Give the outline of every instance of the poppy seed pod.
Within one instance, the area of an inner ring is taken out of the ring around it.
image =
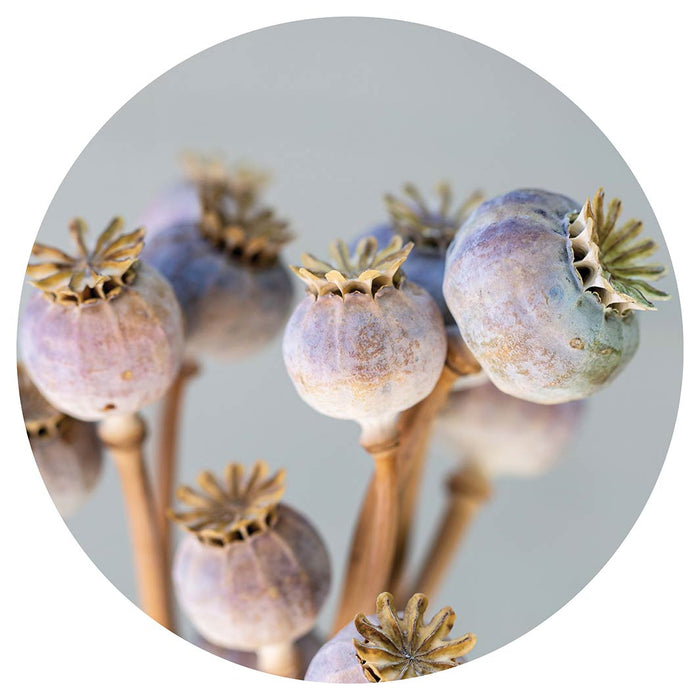
[[[560,457],[579,425],[583,406],[581,401],[552,405],[537,404],[518,399],[500,391],[491,382],[477,387],[452,392],[438,418],[436,426],[437,434],[456,449],[464,463],[479,467],[490,477],[511,476],[536,476],[550,469]]]
[[[415,185],[408,183],[403,188],[408,201],[404,201],[390,194],[385,195],[385,203],[392,222],[375,227],[367,234],[375,238],[380,248],[388,246],[393,236],[398,235],[405,241],[414,243],[414,248],[401,267],[407,279],[422,287],[429,292],[440,309],[446,326],[453,325],[454,321],[445,301],[442,289],[445,267],[446,252],[457,231],[473,211],[485,198],[479,190],[470,194],[452,211],[453,193],[449,182],[443,181],[436,187],[438,206],[430,206]]]
[[[382,592],[376,600],[376,614],[369,617],[360,614],[323,646],[312,660],[305,677],[309,681],[340,683],[385,682],[423,676],[462,664],[465,655],[476,645],[476,636],[468,634],[454,640],[446,639],[454,624],[456,616],[451,607],[442,608],[428,623],[422,619],[428,604],[427,597],[419,593],[410,598],[402,615],[397,614],[392,594]]]
[[[17,365],[20,399],[27,433],[34,457],[45,485],[61,516],[65,518],[76,512],[94,490],[100,476],[102,464],[102,449],[94,424],[77,420],[60,412],[48,403],[32,383],[22,365]]]
[[[663,266],[638,264],[657,248],[652,239],[636,240],[643,223],[634,219],[616,228],[621,202],[613,199],[605,213],[602,189],[582,207],[566,196],[538,190],[517,190],[482,204],[461,229],[448,252],[444,288],[445,298],[466,343],[493,382],[501,390],[519,398],[539,403],[561,403],[589,396],[609,384],[633,356],[638,344],[639,334],[635,310],[654,309],[650,300],[668,297],[644,280],[658,278],[666,272]]]
[[[31,283],[41,291],[27,302],[20,321],[21,354],[26,370],[42,395],[59,410],[85,420],[99,420],[111,415],[131,414],[162,397],[179,369],[184,346],[182,312],[170,286],[156,270],[138,260],[143,244],[143,228],[122,236],[123,222],[116,217],[97,240],[94,250],[88,250],[84,240],[86,226],[80,218],[71,221],[70,230],[78,249],[78,256],[72,257],[53,247],[35,244],[32,253],[39,261],[28,266],[27,271]]]
[[[370,237],[359,242],[352,259],[344,243],[338,241],[330,248],[335,266],[308,255],[302,257],[303,266],[293,268],[299,277],[307,283],[309,294],[297,307],[287,324],[283,342],[283,351],[286,368],[300,396],[320,413],[333,417],[358,421],[365,430],[379,430],[403,410],[423,399],[434,387],[444,363],[446,351],[446,339],[443,321],[433,298],[419,286],[406,281],[400,267],[412,248],[410,243],[402,247],[401,239],[396,235],[385,249],[378,251],[376,240]]]
[[[287,223],[275,217],[272,210],[260,206],[258,199],[262,180],[250,171],[240,171],[226,180],[207,179],[199,185],[200,209],[198,218],[188,221],[176,221],[150,238],[143,257],[170,281],[185,315],[187,350],[194,355],[203,354],[226,360],[248,355],[266,345],[282,327],[287,317],[293,295],[289,271],[280,263],[279,251],[292,237]]]
[[[189,533],[177,548],[173,568],[173,577],[177,598],[188,618],[200,635],[210,642],[224,648],[258,652],[264,665],[265,650],[291,646],[294,641],[311,630],[329,590],[330,568],[328,553],[315,528],[297,511],[279,502],[284,490],[284,471],[268,477],[265,463],[256,462],[247,481],[240,464],[229,464],[222,482],[217,481],[210,472],[203,472],[197,480],[202,493],[180,486],[175,496],[192,509],[168,514]]]

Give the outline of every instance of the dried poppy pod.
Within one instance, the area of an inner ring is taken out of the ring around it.
[[[177,489],[176,497],[192,509],[168,514],[189,533],[177,548],[173,568],[176,597],[193,626],[207,641],[224,648],[257,652],[261,670],[282,675],[298,675],[299,663],[293,642],[311,630],[329,590],[330,568],[328,553],[315,528],[297,511],[279,502],[284,490],[284,470],[268,478],[267,464],[257,461],[246,481],[242,465],[230,464],[221,483],[209,472],[202,472],[197,480],[201,493],[186,487]]]
[[[302,258],[303,266],[292,269],[306,282],[309,293],[292,314],[284,334],[283,351],[286,368],[300,396],[320,413],[336,418],[356,420],[361,426],[361,444],[374,458],[375,472],[355,531],[344,588],[336,617],[336,628],[346,620],[348,612],[360,609],[386,587],[397,541],[398,509],[397,457],[401,440],[398,428],[399,413],[427,397],[435,385],[444,366],[447,344],[443,320],[436,304],[428,292],[405,279],[400,268],[414,244],[403,245],[397,235],[384,250],[378,251],[376,239],[369,237],[359,242],[352,258],[345,243],[337,242],[330,248],[335,266],[307,255]]]
[[[281,329],[288,315],[293,295],[289,271],[280,263],[279,252],[292,238],[287,222],[277,218],[272,209],[260,205],[259,198],[262,180],[254,171],[242,170],[224,180],[206,179],[199,184],[200,213],[197,219],[176,222],[149,238],[144,258],[162,273],[171,283],[184,312],[188,353],[194,356],[206,355],[225,360],[246,356],[265,346]]]
[[[70,222],[70,231],[78,250],[77,256],[72,257],[53,247],[35,244],[31,254],[40,261],[27,266],[29,281],[42,292],[34,295],[26,305],[20,321],[20,343],[23,362],[33,382],[50,403],[66,413],[85,420],[99,420],[108,416],[130,414],[159,399],[167,390],[178,370],[183,352],[183,322],[179,305],[168,282],[154,269],[138,260],[143,245],[144,229],[121,235],[124,223],[116,217],[98,239],[92,252],[85,245],[85,223],[78,218]]]
[[[304,680],[333,683],[384,682],[418,677],[461,665],[465,656],[476,644],[476,637],[471,633],[454,640],[446,639],[453,627],[456,616],[451,607],[442,608],[428,623],[422,619],[429,602],[425,595],[417,593],[410,598],[402,615],[397,614],[392,594],[384,592],[376,599],[376,614],[369,617],[360,614],[322,647],[309,666]]]
[[[285,365],[297,391],[306,402],[322,414],[337,418],[355,420],[363,427],[363,442],[372,442],[382,437],[399,413],[423,399],[434,387],[444,363],[446,348],[445,330],[438,308],[430,295],[420,287],[407,281],[400,268],[414,245],[410,243],[403,246],[400,237],[395,236],[386,248],[378,251],[376,239],[368,237],[359,242],[352,258],[344,242],[336,242],[330,247],[334,264],[325,263],[310,255],[302,256],[302,266],[292,268],[307,285],[309,295],[296,308],[287,324],[283,344]]]
[[[610,383],[630,360],[638,345],[639,334],[635,310],[653,309],[652,300],[668,297],[647,282],[665,275],[665,267],[640,263],[658,247],[651,239],[636,240],[643,223],[634,219],[617,228],[622,203],[613,199],[605,213],[602,189],[582,207],[566,196],[537,190],[517,190],[482,204],[458,233],[448,253],[444,287],[445,298],[466,343],[497,388],[514,396],[537,403],[559,403],[587,397]]]
[[[47,489],[61,516],[65,518],[75,513],[87,499],[96,486],[102,467],[102,449],[94,424],[77,420],[57,410],[46,401],[31,381],[22,366],[17,364],[20,398],[27,433],[34,457]]]
[[[408,280],[417,284],[430,293],[442,313],[446,326],[453,325],[454,321],[445,301],[442,289],[445,267],[446,252],[456,233],[472,212],[485,198],[480,191],[471,192],[457,207],[453,208],[453,192],[449,182],[443,181],[436,186],[438,201],[436,207],[429,204],[415,185],[408,183],[403,187],[407,202],[388,193],[384,198],[391,221],[374,228],[367,234],[376,238],[380,248],[388,245],[394,235],[399,235],[403,240],[413,242],[414,248],[402,267]]]
[[[545,405],[524,401],[502,392],[490,383],[480,386],[453,392],[438,417],[436,427],[436,434],[455,448],[461,463],[477,466],[491,478],[505,476],[527,477],[536,476],[550,469],[560,457],[579,425],[584,402],[579,401],[553,405]]]

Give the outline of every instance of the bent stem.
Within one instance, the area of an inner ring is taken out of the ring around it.
[[[169,563],[172,545],[170,521],[167,516],[167,509],[172,505],[177,469],[177,460],[181,417],[184,394],[188,381],[198,373],[199,369],[197,362],[186,358],[182,364],[180,370],[163,401],[160,414],[156,463],[156,501],[158,509],[157,517],[163,543],[165,561]]]
[[[266,645],[257,649],[258,670],[275,675],[297,679],[301,679],[302,675],[301,661],[299,652],[296,646],[293,642],[282,642],[282,643]]]
[[[166,628],[173,629],[168,590],[168,579],[164,555],[153,498],[143,456],[143,449],[146,433],[144,421],[137,413],[105,418],[98,427],[98,434],[104,446],[110,453],[119,472],[123,491],[131,539],[133,557],[141,606],[146,613]]]
[[[456,381],[461,377],[478,373],[481,368],[458,334],[455,329],[448,329],[448,349],[445,364],[437,383],[431,393],[419,403],[403,412],[399,419],[399,429],[401,437],[401,445],[398,458],[399,518],[396,551],[389,583],[389,590],[395,591],[399,589],[409,545],[413,519],[422,482],[427,453],[434,423],[438,413],[445,403]]]
[[[343,589],[333,625],[333,634],[345,626],[359,612],[373,609],[377,596],[386,589],[395,552],[398,523],[397,460],[399,445],[396,416],[380,428],[376,426],[363,426],[362,445],[374,460],[374,474],[366,493],[360,515],[356,525],[346,571]]]
[[[449,570],[455,555],[478,511],[491,494],[490,481],[480,468],[473,466],[466,466],[458,469],[450,476],[447,483],[448,501],[444,509],[442,518],[420,569],[416,580],[409,590],[420,590],[430,597],[436,594]]]

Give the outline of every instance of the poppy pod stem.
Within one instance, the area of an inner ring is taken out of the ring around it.
[[[98,431],[100,439],[113,458],[120,475],[129,525],[140,600],[143,610],[155,620],[171,630],[173,626],[168,590],[166,566],[154,503],[143,455],[143,449],[146,433],[144,421],[138,414],[125,414],[106,418],[99,424]]]
[[[454,471],[447,481],[448,500],[443,511],[442,518],[423,562],[412,590],[416,586],[428,596],[434,596],[439,589],[453,561],[455,555],[478,511],[491,494],[490,480],[481,469],[475,466],[463,466]]]
[[[402,413],[399,420],[399,428],[401,435],[401,444],[398,457],[398,480],[399,502],[398,529],[396,551],[389,584],[390,590],[398,590],[409,543],[411,527],[421,486],[427,452],[436,416],[446,401],[456,381],[461,377],[478,373],[481,368],[462,340],[454,326],[447,330],[448,346],[445,364],[433,391],[422,401]]]
[[[300,679],[302,674],[300,655],[293,642],[282,642],[282,643],[266,645],[257,649],[258,670],[284,677]]]
[[[180,425],[184,395],[188,382],[199,373],[198,362],[186,358],[182,364],[180,370],[163,401],[160,414],[156,470],[156,502],[158,506],[157,515],[163,543],[165,560],[169,563],[172,546],[170,527],[170,522],[167,516],[167,509],[171,506],[176,478]]]
[[[345,625],[360,610],[371,608],[373,602],[386,585],[390,574],[395,552],[399,509],[397,476],[398,472],[397,460],[400,448],[397,420],[396,416],[390,420],[362,425],[361,444],[374,460],[374,474],[366,493],[356,526],[346,570],[344,585],[333,628],[335,633]]]

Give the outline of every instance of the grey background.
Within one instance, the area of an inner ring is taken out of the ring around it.
[[[458,36],[418,25],[374,19],[329,19],[287,24],[249,34],[209,49],[163,75],[128,102],[90,142],[71,169],[50,206],[38,236],[42,242],[67,245],[66,223],[76,214],[85,218],[94,234],[116,213],[134,227],[151,198],[179,178],[178,155],[187,149],[255,163],[275,173],[266,199],[291,220],[298,235],[285,254],[287,262],[297,262],[301,251],[324,253],[331,238],[353,236],[386,219],[381,196],[410,179],[427,191],[441,178],[448,178],[458,192],[481,187],[492,196],[523,185],[552,189],[582,200],[604,184],[607,194],[623,199],[623,216],[644,219],[647,234],[662,243],[657,259],[671,263],[652,210],[621,157],[591,121],[552,86],[505,56]],[[458,611],[457,632],[473,631],[479,638],[473,657],[492,651],[535,626],[567,602],[594,576],[622,541],[642,509],[664,460],[676,416],[681,377],[681,318],[676,286],[671,274],[661,285],[674,299],[641,319],[642,343],[636,357],[612,387],[590,399],[581,430],[555,470],[539,479],[498,481],[495,497],[477,520],[440,595],[431,601],[431,608],[449,604]],[[285,373],[278,339],[261,354],[233,365],[209,364],[188,391],[182,447],[182,481],[190,481],[201,468],[220,470],[230,459],[249,464],[260,458],[288,470],[287,501],[308,515],[322,531],[331,552],[335,573],[332,593],[318,624],[330,625],[355,516],[371,470],[371,462],[357,444],[358,426],[322,416],[300,401]],[[67,524],[90,557],[120,591],[135,599],[128,538],[116,472],[108,466],[94,496]],[[417,525],[415,560],[420,558],[443,502],[442,482],[453,461],[438,445],[432,452]]]

